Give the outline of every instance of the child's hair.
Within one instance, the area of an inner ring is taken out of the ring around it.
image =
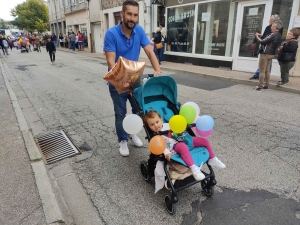
[[[295,39],[299,39],[298,38],[300,35],[300,30],[296,28],[291,29],[290,31],[293,35],[295,38]]]
[[[155,110],[151,110],[145,114],[143,119],[145,124],[149,124],[147,123],[148,119],[153,118],[155,118],[157,115],[160,119],[161,118],[160,114],[156,111]]]

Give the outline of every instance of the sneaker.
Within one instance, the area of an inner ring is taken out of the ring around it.
[[[269,86],[263,85],[263,89],[269,89]]]
[[[208,160],[208,164],[212,166],[215,166],[221,168],[226,168],[225,164],[224,164],[216,157],[213,158]]]
[[[129,150],[127,145],[127,141],[121,141],[119,144],[119,151],[122,156],[124,156],[124,157],[129,155]]]
[[[195,180],[199,181],[205,179],[205,175],[199,170],[197,170],[197,171],[192,173]]]
[[[277,85],[277,86],[281,86],[286,85],[289,83],[287,82],[279,81]]]
[[[54,62],[51,62],[51,66],[53,63]]]
[[[142,147],[143,145],[143,143],[142,142],[136,134],[132,134],[134,135],[130,135],[129,137],[132,141],[134,145],[138,147]]]
[[[252,90],[255,91],[261,91],[262,89],[262,87],[257,86]]]

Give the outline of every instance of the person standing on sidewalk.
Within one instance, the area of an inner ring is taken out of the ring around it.
[[[51,40],[54,44],[56,48],[57,45],[57,37],[54,32],[51,37]]]
[[[165,61],[164,58],[165,42],[166,44],[167,39],[166,35],[167,33],[166,29],[162,23],[160,23],[159,28],[160,26],[161,32],[162,40],[161,40],[163,47],[160,52],[160,58],[161,62]]]
[[[75,50],[75,45],[76,37],[74,32],[73,31],[70,35],[70,40],[71,48],[74,52]]]
[[[143,48],[151,63],[154,69],[154,75],[161,75],[160,67],[156,57],[151,47],[150,42],[145,32],[141,26],[137,24],[139,16],[139,4],[133,0],[127,0],[123,2],[122,9],[120,13],[122,20],[119,24],[108,29],[105,35],[103,51],[104,50],[109,70],[114,66],[120,56],[121,56],[129,60],[138,61],[141,47]],[[138,110],[135,106],[132,97],[129,92],[119,94],[114,86],[109,83],[109,91],[114,105],[115,117],[115,124],[119,145],[119,151],[122,156],[129,156],[129,150],[127,145],[128,135],[124,130],[122,124],[127,112],[126,105],[128,99],[132,108],[132,113],[137,113]],[[143,144],[137,135],[130,135],[135,146],[141,147]]]
[[[51,64],[53,64],[55,61],[55,56],[56,48],[53,42],[52,42],[50,37],[49,36],[48,41],[46,45],[46,51],[49,52],[50,60],[51,60]]]
[[[258,42],[264,46],[261,53],[259,61],[259,67],[260,71],[259,78],[259,84],[254,89],[255,91],[259,91],[262,89],[269,89],[270,73],[270,67],[272,59],[274,58],[275,52],[281,41],[281,35],[279,31],[282,27],[282,25],[278,23],[273,23],[271,27],[271,29],[272,33],[267,36],[266,38],[262,39],[260,38],[260,34],[256,32],[256,38]],[[263,85],[264,83],[264,78],[265,80],[265,85]]]
[[[78,32],[78,36],[77,34],[78,38],[78,50],[82,50],[82,44],[83,36],[79,30]]]
[[[278,56],[278,60],[280,65],[281,75],[281,81],[278,82],[278,86],[285,85],[289,82],[289,73],[290,69],[294,66],[295,62],[296,55],[298,47],[298,38],[300,34],[300,30],[299,29],[293,28],[288,33],[286,39],[288,41],[278,48],[279,52]]]
[[[10,55],[8,54],[8,50],[9,46],[7,40],[3,38],[2,41],[2,48],[4,48],[4,56],[6,53],[6,56]]]

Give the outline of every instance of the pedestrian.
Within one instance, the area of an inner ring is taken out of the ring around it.
[[[112,69],[120,56],[121,56],[129,60],[138,61],[141,47],[143,48],[151,63],[154,69],[154,75],[161,75],[160,67],[156,57],[151,47],[150,42],[145,32],[141,26],[137,24],[139,17],[139,4],[133,0],[125,0],[122,5],[122,9],[120,13],[122,19],[120,23],[108,29],[105,35],[103,48],[109,69]],[[132,109],[132,113],[136,113],[139,111],[134,104],[133,99],[129,92],[119,94],[114,86],[109,83],[109,91],[113,102],[115,115],[115,124],[119,145],[119,151],[122,156],[129,156],[129,150],[127,145],[128,135],[123,129],[122,122],[126,115],[126,103],[128,99]],[[132,142],[136,146],[141,147],[143,144],[137,135],[131,135]]]
[[[51,40],[54,44],[56,48],[57,45],[57,37],[54,32],[51,37]]]
[[[0,35],[0,46],[3,52],[3,55],[5,55],[5,52],[3,44],[3,39],[4,39],[2,35]]]
[[[13,39],[9,38],[11,39],[8,39],[8,43],[9,47],[11,50],[11,52],[14,45],[13,44]]]
[[[77,34],[78,38],[78,49],[81,50],[82,50],[82,46],[83,36],[79,30],[78,32],[78,36]]]
[[[278,23],[273,23],[271,27],[271,31],[273,32],[263,39],[260,38],[261,35],[258,33],[255,34],[258,43],[262,44],[263,46],[260,53],[259,66],[260,71],[259,78],[259,84],[254,89],[255,91],[259,91],[263,89],[269,89],[270,73],[270,68],[271,62],[274,57],[276,49],[277,49],[280,44],[281,40],[281,35],[279,31],[282,27],[282,25]],[[264,83],[264,78],[265,80],[265,86]]]
[[[51,36],[50,38],[49,36],[48,41],[46,45],[46,51],[49,52],[50,60],[51,60],[51,64],[54,64],[55,61],[55,57],[56,47],[52,41],[51,40]]]
[[[35,35],[35,43],[37,51],[37,52],[41,52],[40,43],[40,39],[39,35]]]
[[[64,38],[64,47],[67,48],[68,48],[68,39],[69,39],[67,35],[65,35]]]
[[[6,53],[6,56],[10,55],[8,54],[8,50],[9,46],[7,40],[3,38],[2,41],[2,46],[4,49],[3,54],[4,52],[4,56]]]
[[[155,47],[154,49],[155,45],[154,40],[155,32],[152,32],[152,37],[150,41],[150,45],[151,45],[153,51],[155,52]]]
[[[300,34],[300,30],[295,28],[292,28],[288,33],[286,37],[287,42],[278,48],[279,51],[278,56],[278,60],[280,65],[281,77],[281,81],[278,82],[278,86],[280,86],[285,85],[289,83],[289,73],[290,69],[294,66],[298,47],[298,38]]]
[[[277,22],[281,24],[282,26],[282,21],[280,19],[279,15],[275,14],[270,17],[269,24],[265,29],[262,35],[260,34],[258,35],[261,35],[260,38],[263,39],[268,36],[271,32],[272,34],[271,27],[274,22]],[[255,79],[259,79],[259,74],[260,72],[259,67],[254,74],[250,79],[250,80]],[[256,36],[253,41],[252,45],[255,45],[256,48],[256,44],[260,44],[257,41]],[[279,31],[282,37],[283,30],[283,26]],[[260,53],[258,52],[259,53],[254,53],[254,55],[258,55]],[[271,63],[270,68],[272,64],[273,63]],[[271,71],[271,68],[270,69]]]
[[[160,27],[157,27],[156,30],[156,32],[154,36],[154,40],[155,46],[154,45],[156,55],[159,62],[160,65],[162,60],[161,57],[161,52],[163,47],[162,44],[162,38],[161,31]]]
[[[61,49],[64,45],[63,41],[64,39],[63,35],[62,34],[61,32],[59,35],[60,48],[61,46]]]
[[[164,55],[165,45],[167,42],[167,36],[166,38],[167,33],[166,28],[165,29],[164,24],[160,23],[159,26],[161,30],[161,32],[162,40],[161,40],[163,47],[160,52],[160,56],[161,62],[165,61],[164,59]]]
[[[209,158],[208,163],[209,165],[214,166],[221,168],[225,168],[227,166],[221,162],[215,155],[213,150],[209,142],[206,138],[198,137],[194,137],[190,136],[188,132],[184,130],[183,134],[181,134],[184,139],[182,142],[178,142],[175,137],[173,137],[162,135],[166,143],[166,147],[163,153],[166,159],[170,161],[172,155],[176,154],[180,155],[182,159],[187,165],[190,168],[195,180],[201,180],[205,178],[205,175],[201,172],[199,167],[195,165],[194,159],[190,153],[190,147],[204,147],[208,150],[209,154]],[[158,112],[154,110],[150,110],[149,112],[145,114],[144,119],[144,123],[148,125],[148,126],[154,133],[158,133],[161,131],[165,131],[170,130],[169,123],[163,123],[162,117]]]
[[[73,31],[70,35],[70,38],[71,48],[74,52],[75,50],[75,45],[76,37],[74,32]]]
[[[75,38],[75,49],[78,50],[78,35],[76,35]]]

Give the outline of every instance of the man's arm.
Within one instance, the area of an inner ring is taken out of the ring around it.
[[[108,65],[108,68],[111,69],[112,69],[115,64],[116,53],[114,52],[105,51],[106,60]]]
[[[162,74],[161,71],[159,64],[159,63],[155,54],[153,50],[152,49],[151,45],[150,44],[145,47],[144,46],[144,50],[149,59],[151,63],[153,68],[154,68],[154,76],[157,76]]]

